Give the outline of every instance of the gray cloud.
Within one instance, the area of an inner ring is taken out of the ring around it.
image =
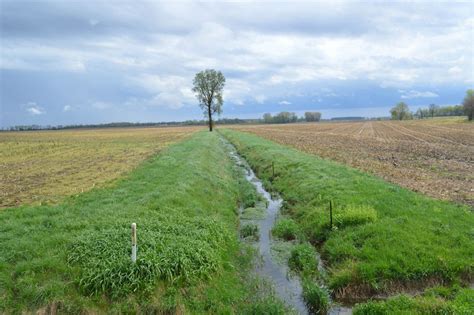
[[[3,79],[1,87],[3,110],[12,122],[21,121],[23,112],[14,109],[32,99],[41,104],[49,115],[36,115],[38,119],[54,118],[55,111],[59,122],[72,112],[66,104],[80,117],[79,112],[105,117],[105,112],[126,113],[130,108],[141,109],[134,117],[148,119],[150,112],[179,119],[182,111],[194,108],[195,101],[190,91],[193,74],[205,68],[218,68],[227,76],[225,99],[236,115],[284,101],[297,108],[299,102],[319,104],[341,97],[343,93],[323,92],[324,88],[335,88],[343,84],[349,91],[345,96],[349,102],[362,86],[391,91],[385,102],[393,102],[402,95],[415,99],[424,99],[426,94],[399,94],[397,90],[416,91],[433,91],[434,84],[441,101],[443,88],[454,85],[462,89],[474,83],[472,42],[474,19],[472,15],[473,7],[470,3],[424,2],[284,2],[205,2],[183,1],[172,2],[116,1],[14,1],[0,0],[0,29],[2,40],[0,64]]]

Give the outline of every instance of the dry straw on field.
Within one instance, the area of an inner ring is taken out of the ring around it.
[[[10,132],[0,133],[0,208],[15,206],[28,203],[54,202],[59,200],[65,196],[80,193],[101,185],[119,177],[132,169],[142,161],[171,143],[181,140],[201,128],[197,127],[174,127],[172,128],[122,128],[79,130],[23,132]]]

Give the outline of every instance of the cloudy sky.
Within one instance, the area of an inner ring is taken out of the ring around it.
[[[160,121],[201,119],[202,115],[191,90],[194,73],[207,68],[220,69],[227,78],[225,90],[224,117],[258,118],[265,112],[319,110],[327,118],[338,116],[386,116],[390,107],[402,99],[413,108],[429,104],[460,104],[467,88],[474,86],[474,4],[467,2],[424,2],[352,1],[310,2],[290,1],[163,1],[46,1],[0,0],[1,45],[0,50],[0,127],[21,124],[52,124],[94,123],[118,121]]]

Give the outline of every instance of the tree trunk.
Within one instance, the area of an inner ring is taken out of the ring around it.
[[[212,120],[211,107],[209,104],[208,108],[208,112],[209,126],[209,131],[212,132]]]

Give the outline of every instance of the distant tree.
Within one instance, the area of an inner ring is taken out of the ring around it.
[[[474,91],[473,89],[469,89],[468,91],[467,89],[466,95],[463,101],[463,103],[464,113],[468,116],[468,120],[471,121],[473,120],[474,106]]]
[[[321,117],[321,113],[319,112],[305,112],[305,119],[307,122],[311,122],[320,121]]]
[[[464,115],[464,110],[462,105],[447,105],[449,106],[444,106],[438,107],[436,111],[435,116],[460,116]]]
[[[391,116],[393,120],[405,120],[410,119],[413,117],[412,116],[411,112],[410,112],[407,104],[403,102],[399,102],[397,105],[390,110]]]
[[[274,116],[273,121],[276,123],[288,123],[295,122],[297,121],[297,117],[295,113],[291,112],[281,112]]]
[[[423,111],[420,107],[415,113],[414,116],[419,119],[423,119],[424,115]]]
[[[271,114],[270,113],[266,113],[263,115],[263,119],[265,123],[271,123],[273,122],[273,118]]]
[[[429,107],[429,113],[432,118],[434,117],[438,109],[438,108],[439,107],[434,104],[430,104]]]
[[[209,131],[212,132],[213,128],[213,124],[212,115],[215,113],[219,114],[222,112],[223,98],[222,94],[225,83],[225,78],[222,72],[211,69],[207,69],[196,74],[193,83],[194,86],[192,90],[199,101],[199,105],[203,110],[205,116],[207,116],[209,125]]]
[[[296,114],[292,112],[281,112],[273,116],[269,113],[264,114],[263,117],[263,121],[266,123],[288,123],[297,122],[298,118]]]

